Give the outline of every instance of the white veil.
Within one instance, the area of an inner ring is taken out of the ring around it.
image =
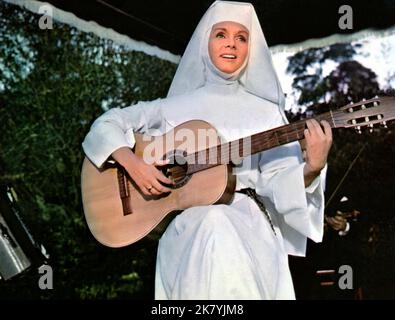
[[[283,116],[285,121],[287,121],[284,114],[285,99],[276,73],[273,64],[270,51],[268,47],[256,13],[252,4],[248,3],[224,1],[216,1],[210,7],[203,16],[194,32],[190,41],[181,60],[168,93],[168,97],[184,94],[193,91],[202,86],[206,83],[205,66],[204,57],[207,56],[208,40],[208,36],[213,25],[222,21],[232,21],[237,22],[247,27],[250,32],[250,45],[248,62],[246,67],[240,74],[239,81],[246,91],[279,106],[279,111]]]

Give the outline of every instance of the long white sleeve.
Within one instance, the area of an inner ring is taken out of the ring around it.
[[[133,147],[135,143],[133,132],[156,134],[164,134],[166,125],[162,112],[160,99],[149,102],[140,102],[135,105],[121,109],[119,108],[113,108],[101,115],[93,124],[82,144],[83,149],[86,155],[97,167],[101,167],[103,164],[114,151],[122,147]]]
[[[277,213],[279,224],[283,234],[287,251],[291,254],[300,255],[304,255],[307,237],[316,242],[322,241],[323,233],[324,207],[324,189],[326,170],[326,166],[322,171],[320,175],[305,189],[303,169],[305,164],[302,159],[300,146],[298,142],[294,142],[265,151],[260,154],[259,164],[260,172],[256,186],[256,192],[270,202],[271,206]]]

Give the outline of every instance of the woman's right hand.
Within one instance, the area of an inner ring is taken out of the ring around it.
[[[123,166],[133,180],[144,194],[148,196],[157,195],[164,193],[171,192],[171,189],[164,186],[160,183],[173,184],[172,180],[168,178],[160,171],[155,167],[165,165],[169,162],[167,160],[159,161],[153,164],[146,164],[143,159],[135,155],[129,147],[123,147],[113,152],[112,156],[119,164]]]

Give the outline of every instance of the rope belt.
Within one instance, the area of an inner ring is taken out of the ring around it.
[[[276,234],[272,220],[269,213],[264,204],[259,198],[254,189],[249,188],[245,188],[243,189],[235,191],[246,195],[252,199],[253,199],[260,209],[265,215],[268,220],[273,231],[275,235],[277,235]]]

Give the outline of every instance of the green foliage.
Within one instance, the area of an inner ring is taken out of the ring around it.
[[[2,132],[0,136],[0,158],[4,165],[0,179],[4,182],[11,183],[21,195],[19,204],[22,208],[23,217],[35,236],[44,244],[51,257],[49,263],[54,270],[54,290],[46,292],[37,289],[38,274],[33,273],[9,283],[0,283],[0,297],[61,298],[94,298],[153,297],[153,268],[156,250],[155,243],[148,242],[116,250],[102,247],[91,237],[84,220],[80,194],[80,172],[83,156],[81,144],[92,122],[107,108],[131,105],[141,100],[151,100],[165,96],[176,68],[174,64],[118,46],[112,42],[55,22],[53,30],[39,30],[38,25],[39,16],[0,1],[0,120]]]
[[[289,58],[289,63],[287,68],[287,72],[295,76],[292,85],[301,94],[297,102],[302,105],[313,102],[316,103],[324,96],[327,91],[327,81],[323,80],[322,71],[322,65],[329,60],[334,62],[341,63],[349,61],[353,57],[360,45],[356,44],[352,45],[347,43],[342,44],[340,43],[328,47],[308,49],[297,53]]]

